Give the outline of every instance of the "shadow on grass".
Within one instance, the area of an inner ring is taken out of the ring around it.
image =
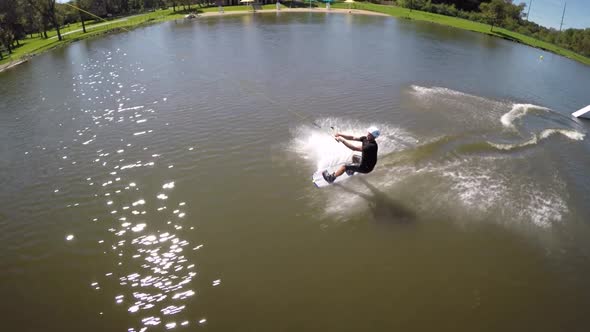
[[[11,45],[11,53],[9,54],[8,49],[3,46],[0,46],[0,52],[4,55],[11,55],[16,51],[26,45],[23,41],[22,39],[18,45]]]
[[[213,7],[215,6],[210,6],[208,7],[194,7],[190,9],[181,9],[183,10],[177,9],[176,11],[172,11],[166,15],[169,15],[167,16],[182,14],[192,14],[190,13],[196,14],[200,14],[204,13],[203,9],[206,8]]]
[[[500,31],[495,30],[491,33],[498,37],[517,43],[530,46],[536,48],[549,52],[555,53],[556,54],[563,55],[563,52],[562,52],[558,50],[551,50],[546,48],[539,45],[536,45],[530,44],[522,40],[510,35]]]
[[[522,43],[522,41],[508,34],[495,30],[490,31],[491,34],[494,34],[501,38],[508,40],[513,42]]]
[[[290,8],[309,8],[310,6],[308,2],[307,3],[302,1],[288,1],[284,3],[284,5]],[[316,8],[320,6],[316,3],[312,3],[311,7],[314,8]],[[288,2],[288,6],[287,4]]]
[[[370,193],[363,193],[344,186],[341,184],[333,184],[348,192],[356,195],[366,200],[373,215],[376,221],[379,223],[406,225],[412,224],[416,219],[416,213],[400,202],[395,200],[369,183],[366,179],[359,177],[359,181],[365,184],[370,191]]]

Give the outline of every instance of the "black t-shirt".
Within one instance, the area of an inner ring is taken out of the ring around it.
[[[372,171],[375,166],[377,162],[377,158],[378,146],[375,140],[368,140],[366,136],[362,136],[360,139],[362,143],[362,158],[361,162],[360,167],[370,171]]]

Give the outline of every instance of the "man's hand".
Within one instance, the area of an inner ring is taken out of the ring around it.
[[[340,137],[335,138],[337,141],[342,143],[348,148],[354,151],[357,151],[362,152],[362,148],[352,144],[346,139],[344,139],[346,138],[342,136]]]

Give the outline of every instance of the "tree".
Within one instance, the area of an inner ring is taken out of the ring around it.
[[[189,12],[191,9],[190,7],[193,2],[193,0],[179,0],[179,3],[183,6],[183,10],[185,10],[187,9],[186,6],[188,6],[188,8]]]
[[[480,10],[484,16],[486,20],[491,26],[490,31],[493,31],[493,27],[499,23],[503,21],[506,15],[505,7],[507,3],[502,0],[493,0],[488,3],[480,3]]]
[[[586,56],[590,56],[590,29],[586,29],[584,35],[584,37],[581,43],[580,53]]]
[[[519,22],[521,22],[524,16],[525,16],[524,11],[526,5],[525,3],[521,3],[518,5],[513,4],[512,0],[506,0],[504,8],[505,12],[505,16]]]
[[[18,39],[25,37],[25,30],[22,23],[24,14],[21,5],[20,0],[2,0],[0,3],[0,25],[5,32],[6,39],[9,33],[11,36],[12,43],[16,42],[18,46]]]
[[[176,11],[177,0],[168,0],[170,1],[173,8],[173,12],[177,12]]]
[[[57,33],[58,39],[59,41],[63,40],[59,27],[59,23],[56,10],[56,0],[28,0],[31,6],[37,10],[44,19],[43,21],[44,31],[45,36],[47,39],[46,29],[47,25],[46,23],[50,22],[53,26]]]
[[[144,9],[148,9],[152,10],[158,6],[158,4],[156,0],[143,0],[143,5]]]
[[[10,30],[0,27],[0,42],[7,50],[10,55],[12,52],[12,45],[14,40],[14,36]]]
[[[489,2],[489,0],[432,0],[430,1],[434,4],[442,4],[455,5],[456,8],[460,10],[471,11],[476,11],[480,8],[479,7],[482,2]]]
[[[119,6],[121,12],[128,13],[129,11],[129,1],[127,0],[118,0],[119,2]]]
[[[35,32],[40,34],[42,23],[42,19],[39,13],[32,7],[28,1],[24,1],[22,4],[25,15],[22,19],[25,30],[26,33],[32,36]]]
[[[60,26],[77,22],[79,21],[79,12],[76,8],[71,6],[72,5],[66,5],[58,3],[57,2],[56,7],[56,8],[58,19]]]
[[[84,5],[86,5],[86,1],[80,0],[76,0],[76,5],[78,8],[79,18],[82,24],[83,33],[86,33],[85,20],[85,14],[83,11],[85,7],[88,8]]]
[[[409,10],[416,9],[420,10],[425,5],[426,1],[424,0],[398,0],[398,6],[399,4],[402,8],[403,7],[411,9]]]
[[[102,17],[106,16],[108,12],[107,9],[107,1],[105,0],[94,0],[90,1],[89,6],[87,7],[89,12],[90,12],[97,16]]]

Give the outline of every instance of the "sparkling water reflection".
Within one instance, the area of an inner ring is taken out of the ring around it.
[[[123,52],[119,48],[115,51],[101,54],[105,59],[91,60],[80,65],[80,74],[73,77],[72,89],[79,101],[82,114],[90,116],[91,124],[77,130],[73,141],[95,150],[95,157],[88,158],[93,176],[85,178],[88,185],[94,187],[94,198],[106,197],[104,213],[92,221],[100,221],[112,235],[97,242],[105,248],[104,254],[114,257],[112,269],[90,284],[94,291],[119,294],[114,296],[115,304],[125,306],[128,312],[137,318],[136,326],[130,327],[128,331],[144,331],[149,327],[164,324],[167,329],[174,329],[178,324],[167,317],[182,315],[187,308],[187,300],[196,295],[192,281],[197,275],[196,265],[185,254],[186,248],[190,248],[190,242],[184,239],[183,222],[187,214],[179,208],[186,208],[186,202],[180,202],[172,213],[165,212],[166,206],[159,205],[159,201],[168,200],[175,187],[175,181],[164,182],[160,187],[167,192],[153,195],[156,199],[144,198],[152,195],[150,190],[138,183],[128,181],[137,177],[148,178],[150,173],[158,170],[159,160],[165,160],[165,155],[150,147],[149,135],[156,131],[146,126],[149,120],[158,120],[158,101],[167,102],[167,97],[159,97],[148,106],[137,103],[146,101],[139,96],[149,91],[144,84],[120,80],[121,77],[132,78],[145,70],[137,63],[126,66]],[[103,127],[124,126],[120,129],[109,129],[109,133],[116,131],[121,135],[104,138]],[[117,107],[108,108],[114,97]],[[148,168],[141,175],[135,174],[141,168]],[[189,325],[189,320],[178,323],[182,326]],[[71,241],[75,236],[69,234],[65,240]],[[66,161],[69,156],[65,155],[61,158]],[[54,189],[57,194],[61,189]]]

